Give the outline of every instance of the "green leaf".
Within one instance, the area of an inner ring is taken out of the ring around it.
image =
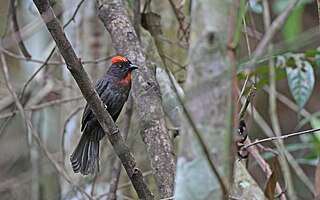
[[[294,9],[288,18],[284,26],[283,32],[284,36],[285,39],[289,40],[297,37],[300,32],[301,32],[302,26],[302,21],[303,17],[302,17],[304,9],[304,6],[299,6],[295,9]]]
[[[299,59],[296,59],[296,68],[288,67],[286,67],[287,78],[289,87],[292,95],[294,99],[298,106],[299,112],[299,114],[301,110],[304,106],[308,100],[313,90],[315,82],[314,71],[311,65],[308,61],[304,61]]]
[[[320,48],[318,46],[317,50],[309,50],[305,52],[306,57],[310,57],[308,58],[312,57],[311,58],[318,56],[320,56],[320,50],[319,52]]]
[[[311,141],[311,147],[313,151],[314,152],[310,155],[313,155],[318,158],[320,155],[320,142],[318,138],[318,137],[315,136]],[[319,133],[314,133],[317,134]]]

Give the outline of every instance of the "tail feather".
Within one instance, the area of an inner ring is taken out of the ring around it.
[[[91,174],[95,174],[99,172],[99,140],[93,140],[92,141],[91,136],[95,136],[99,130],[95,129],[94,129],[91,134],[86,134],[85,132],[83,133],[77,146],[71,156],[70,159],[72,166],[74,172],[76,173],[81,172],[81,174],[86,175]]]

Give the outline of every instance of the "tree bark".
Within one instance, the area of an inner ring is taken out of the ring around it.
[[[191,16],[190,45],[188,58],[189,62],[188,69],[188,73],[185,84],[185,100],[184,104],[197,130],[196,132],[190,122],[190,118],[186,117],[183,121],[182,128],[182,132],[181,155],[178,160],[177,173],[177,182],[175,195],[176,199],[192,200],[195,196],[199,199],[219,199],[228,197],[222,195],[222,186],[221,182],[213,172],[213,167],[209,167],[208,162],[209,157],[221,178],[223,183],[228,183],[232,172],[232,157],[228,157],[231,149],[230,142],[230,134],[231,118],[230,111],[232,88],[231,70],[226,53],[226,48],[228,44],[229,22],[229,1],[213,0],[192,1]],[[195,137],[197,131],[203,139],[204,145],[198,141],[199,137]],[[225,184],[224,191],[224,195],[228,195],[229,184]],[[189,188],[195,188],[191,192]],[[205,155],[205,148],[208,150]]]
[[[118,54],[125,56],[138,66],[139,70],[138,73],[133,74],[133,98],[136,105],[139,117],[139,125],[141,129],[141,135],[148,152],[154,177],[157,185],[159,189],[161,198],[168,198],[173,196],[173,192],[174,186],[176,161],[171,142],[165,123],[164,113],[162,107],[161,93],[157,82],[155,78],[155,70],[153,66],[147,62],[145,55],[142,50],[139,40],[121,0],[110,0],[104,2],[99,11],[99,16],[101,20],[110,34],[114,43],[114,46]]]
[[[46,0],[34,0],[34,3],[40,12],[41,16],[58,47],[60,52],[66,63],[69,70],[76,81],[81,91],[88,103],[98,121],[108,137],[109,140],[125,168],[128,175],[140,199],[153,199],[153,196],[149,189],[143,176],[129,148],[121,136],[117,127],[108,112],[105,112],[105,107],[94,89],[88,76],[61,27],[48,1]]]

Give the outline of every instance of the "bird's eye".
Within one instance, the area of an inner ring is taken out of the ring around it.
[[[119,68],[122,69],[123,67],[123,65],[119,65]]]

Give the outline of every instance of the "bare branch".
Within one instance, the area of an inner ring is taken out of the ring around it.
[[[263,158],[256,147],[254,145],[252,148],[248,149],[248,150],[260,167],[266,175],[267,178],[271,176],[272,172],[269,165]],[[276,185],[276,192],[279,194],[281,194],[283,190],[278,182]],[[286,199],[285,195],[281,195],[280,198],[280,200],[286,200]],[[244,144],[251,143],[251,141],[248,137],[247,139]]]
[[[7,50],[3,49],[3,53],[13,58],[19,59],[20,60],[24,60],[30,62],[38,63],[43,64],[45,63],[45,61],[36,59],[32,59],[32,58],[27,60],[24,56],[21,56],[13,53]],[[97,64],[101,62],[105,62],[111,59],[114,55],[110,55],[112,56],[109,56],[102,58],[91,60],[86,60],[80,62],[83,64]],[[66,64],[65,62],[61,61],[49,61],[45,64],[50,65],[59,65]]]
[[[184,19],[184,15],[183,17],[181,10],[178,8],[176,6],[173,2],[172,0],[169,0],[171,6],[173,10],[179,24],[179,28],[182,30],[185,40],[188,45],[189,41],[189,31],[188,29],[184,27],[183,23]],[[182,5],[184,4],[179,4]]]
[[[301,135],[313,133],[320,131],[320,128],[316,129],[313,129],[297,132],[284,135],[280,136],[271,137],[258,140],[249,144],[247,144],[241,148],[246,149],[254,145],[259,144],[265,142],[281,139],[285,139],[291,137]]]
[[[10,3],[10,9],[13,25],[14,30],[16,33],[16,35],[15,35],[18,42],[19,47],[21,51],[21,52],[27,60],[31,58],[31,56],[26,47],[27,46],[25,46],[20,33],[17,19],[16,14],[15,4],[15,0],[11,0]]]
[[[66,103],[74,101],[82,100],[83,96],[76,96],[74,97],[62,99],[58,99],[46,102],[41,104],[35,105],[28,107],[25,108],[25,111],[33,111],[38,110],[44,108],[45,108],[59,104]],[[19,112],[19,110],[13,110],[15,111],[10,112],[0,115],[0,119],[1,119],[5,118],[10,117]]]

